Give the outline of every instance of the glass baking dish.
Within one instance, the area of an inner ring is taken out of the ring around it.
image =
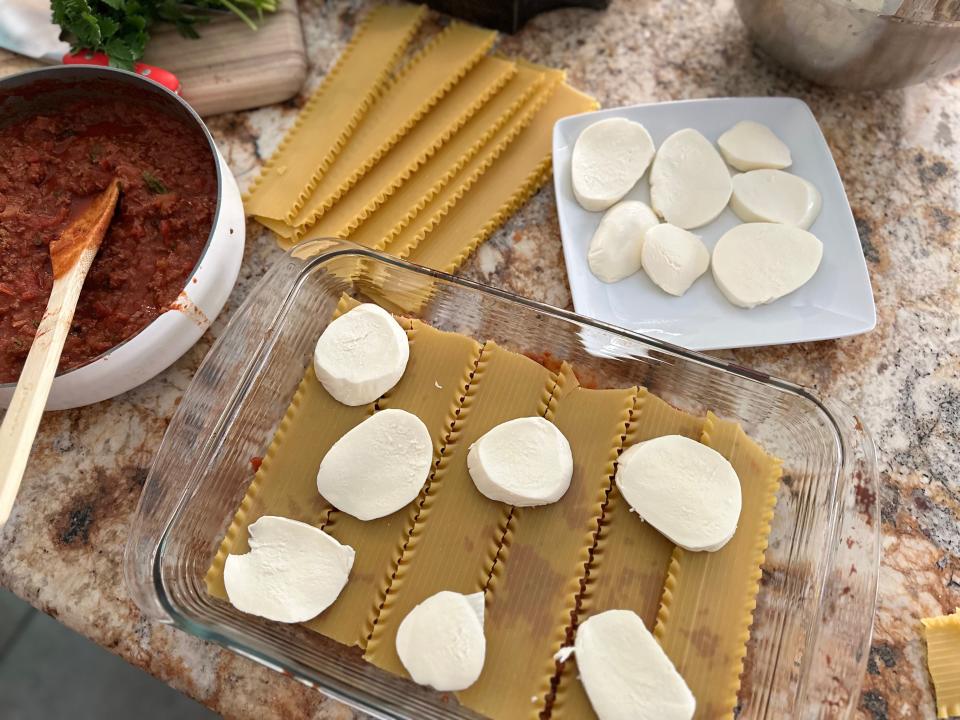
[[[876,463],[871,438],[856,415],[840,403],[820,400],[804,388],[495,289],[406,263],[344,242],[321,240],[299,244],[270,270],[235,315],[202,364],[171,421],[145,485],[125,554],[125,578],[138,605],[148,616],[213,641],[291,676],[377,718],[477,718],[449,696],[425,689],[364,662],[357,648],[348,648],[303,628],[261,621],[208,596],[203,577],[252,477],[251,459],[263,455],[342,293],[418,318],[441,329],[457,331],[528,355],[568,360],[591,385],[602,387],[644,386],[682,410],[701,414],[709,410],[737,422],[769,452],[784,460],[784,478],[778,497],[741,686],[738,718],[783,718],[848,717],[856,705],[870,645],[879,561],[879,525]]]

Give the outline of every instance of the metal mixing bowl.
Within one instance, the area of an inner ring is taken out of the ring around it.
[[[826,85],[854,89],[875,89],[899,87],[921,82],[945,74],[960,66],[960,3],[953,0],[777,0],[735,0],[739,13],[757,45],[778,61],[811,80]]]

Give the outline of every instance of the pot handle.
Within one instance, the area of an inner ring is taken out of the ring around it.
[[[134,72],[163,86],[177,95],[181,95],[181,84],[177,76],[168,70],[144,63],[139,62],[134,64]],[[104,52],[93,52],[89,50],[80,50],[75,52],[66,54],[62,59],[63,63],[67,65],[86,65],[109,66],[109,57]]]

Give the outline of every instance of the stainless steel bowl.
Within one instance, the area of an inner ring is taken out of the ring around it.
[[[778,61],[807,78],[821,84],[852,89],[876,89],[900,87],[921,82],[947,73],[960,66],[960,3],[952,0],[770,0],[735,0],[739,13],[757,45]]]

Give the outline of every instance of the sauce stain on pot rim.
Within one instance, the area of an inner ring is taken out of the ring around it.
[[[210,325],[211,321],[196,303],[194,303],[185,290],[180,292],[176,300],[169,306],[168,311],[178,311],[202,328],[206,328]]]

